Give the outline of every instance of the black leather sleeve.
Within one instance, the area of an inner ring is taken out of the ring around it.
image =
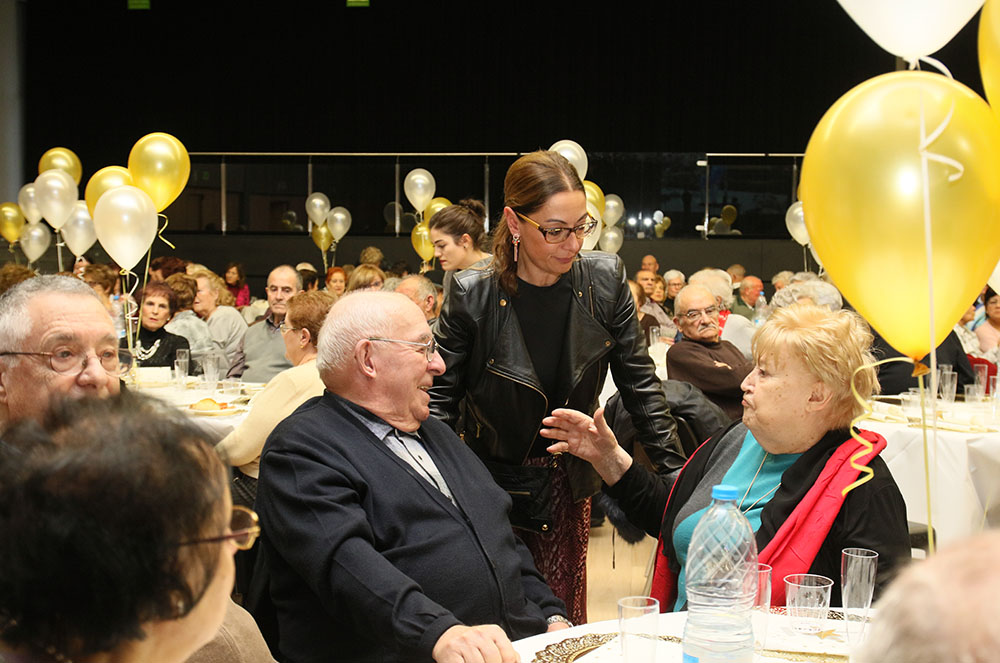
[[[470,311],[484,311],[486,307],[469,302],[470,293],[462,279],[453,279],[449,291],[449,296],[444,299],[441,313],[433,329],[439,352],[445,362],[446,370],[442,375],[436,376],[430,393],[430,413],[455,430],[459,420],[459,405],[465,394],[468,375],[472,363],[470,359],[477,333],[479,322]]]

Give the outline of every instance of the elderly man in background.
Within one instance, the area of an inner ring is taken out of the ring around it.
[[[61,276],[39,276],[14,286],[0,297],[0,432],[15,422],[26,419],[40,420],[48,414],[53,398],[105,398],[120,392],[119,376],[122,369],[115,326],[97,294],[79,279]],[[264,663],[272,660],[258,628],[249,614],[230,601],[225,620],[215,639],[188,659],[188,663]]]
[[[752,321],[755,314],[755,306],[758,300],[762,296],[763,290],[763,283],[757,276],[748,275],[743,278],[739,291],[739,295],[735,300],[731,312],[740,315]]]
[[[746,270],[743,265],[736,263],[731,265],[725,270],[730,276],[732,284],[732,289],[735,290],[739,288],[743,279],[746,274]]]
[[[242,375],[244,380],[250,382],[266,382],[279,373],[293,366],[285,355],[285,346],[281,332],[281,326],[287,311],[286,301],[302,289],[302,277],[296,269],[289,265],[280,265],[271,271],[267,280],[266,293],[268,304],[268,310],[264,318],[250,326],[244,337],[243,344],[246,367]]]
[[[653,316],[657,321],[661,329],[661,334],[668,336],[673,334],[673,324],[669,316],[664,309],[651,299],[656,283],[656,272],[644,269],[641,269],[636,272],[635,280],[642,288],[646,297],[646,302],[640,309],[644,314]]]
[[[642,258],[640,270],[650,271],[655,274],[659,274],[659,266],[657,258],[651,254],[647,254]]]
[[[667,372],[670,379],[688,382],[702,390],[707,398],[717,405],[733,420],[741,418],[743,413],[741,383],[754,367],[734,345],[719,338],[719,308],[715,295],[705,288],[697,285],[689,285],[681,290],[676,299],[675,322],[684,338],[669,349],[666,356]]]
[[[270,597],[275,607],[282,660],[291,663],[322,661],[513,661],[517,658],[509,641],[566,626],[564,604],[555,598],[534,566],[527,548],[513,535],[508,519],[511,499],[494,481],[480,460],[450,428],[429,415],[429,387],[445,367],[423,313],[402,294],[382,292],[361,292],[343,297],[331,309],[320,334],[317,364],[327,392],[307,402],[275,428],[263,449],[256,506],[262,523],[261,554],[270,575]]]
[[[878,612],[866,641],[850,658],[857,663],[938,663],[945,661],[968,663],[993,663],[1000,654],[1000,631],[996,617],[996,603],[1000,590],[1000,532],[992,531],[956,544],[925,561],[915,562],[896,579],[876,605]]]
[[[692,274],[688,282],[692,285],[696,284],[704,287],[715,295],[719,309],[719,316],[718,323],[721,334],[719,338],[733,344],[738,348],[746,359],[751,359],[751,339],[756,328],[751,321],[741,316],[731,316],[731,310],[734,303],[734,295],[730,276],[726,271],[719,269],[706,268]]]
[[[394,291],[404,295],[416,304],[423,314],[429,325],[433,324],[437,317],[438,306],[437,301],[437,290],[435,284],[425,277],[420,275],[409,275],[402,278],[399,283],[395,286]]]

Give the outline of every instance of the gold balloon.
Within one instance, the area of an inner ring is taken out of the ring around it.
[[[901,353],[918,360],[942,342],[989,278],[1000,254],[1000,128],[988,105],[966,86],[940,75],[917,71],[889,73],[869,80],[850,90],[826,112],[811,136],[803,163],[801,191],[805,221],[813,247],[831,278],[850,303]],[[920,150],[922,113],[928,136],[950,115],[951,121],[927,151],[957,161],[964,170],[958,180],[949,180],[960,171],[955,166],[929,159],[926,165],[930,209],[934,300],[930,301],[924,226],[924,182]],[[934,317],[933,344],[931,340],[930,315]]]
[[[132,177],[134,186],[143,190],[151,197],[158,213],[171,204],[183,190],[190,176],[190,158],[184,145],[174,136],[164,133],[152,133],[143,137],[133,147],[128,158],[128,170]]]
[[[738,213],[736,207],[732,205],[725,205],[721,211],[721,217],[722,221],[731,226],[735,221],[737,217]]]
[[[601,216],[603,217],[605,210],[605,195],[598,185],[591,181],[585,180],[583,183],[587,200],[594,204]]]
[[[980,15],[978,40],[978,50],[981,75],[986,96],[990,102],[996,114],[1000,116],[1000,0],[987,0]]]
[[[327,224],[325,223],[321,225],[314,225],[311,234],[313,241],[320,250],[325,253],[330,247],[334,241],[334,237]]]
[[[439,211],[453,204],[446,197],[434,197],[428,204],[424,211],[424,220],[428,221]]]
[[[94,173],[88,182],[85,191],[85,199],[88,210],[92,218],[98,201],[103,193],[113,188],[128,185],[134,185],[131,173],[126,168],[119,166],[108,166]]]
[[[415,226],[411,232],[411,242],[415,251],[424,261],[428,261],[432,259],[434,255],[434,247],[429,235],[429,231],[427,221],[422,221]]]
[[[82,165],[78,156],[71,149],[60,147],[54,147],[44,153],[39,162],[38,170],[39,174],[50,169],[59,169],[64,171],[71,175],[78,186],[80,182],[82,174]]]
[[[18,205],[12,202],[0,203],[0,235],[10,243],[12,244],[18,240],[25,224],[25,220]]]

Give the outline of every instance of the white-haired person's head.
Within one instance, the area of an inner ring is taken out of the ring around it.
[[[876,605],[878,613],[867,640],[850,659],[857,663],[990,663],[1000,659],[1000,622],[997,618],[996,602],[1000,592],[1000,532],[993,531],[956,543],[927,560],[914,563],[899,575]]]
[[[784,270],[777,273],[771,278],[771,282],[775,289],[779,290],[787,286],[790,282],[790,280],[794,274],[791,270]]]
[[[789,283],[798,283],[815,280],[819,280],[819,276],[815,273],[811,271],[801,271],[793,274],[789,279]]]
[[[798,283],[793,283],[786,287],[775,292],[771,302],[772,306],[776,308],[786,307],[799,302],[813,304],[834,311],[843,309],[843,299],[838,289],[832,284],[817,279]]]
[[[696,272],[689,277],[688,285],[701,285],[713,293],[719,301],[721,308],[728,310],[732,309],[735,299],[733,289],[733,282],[729,273],[724,270],[713,268],[706,268]]]

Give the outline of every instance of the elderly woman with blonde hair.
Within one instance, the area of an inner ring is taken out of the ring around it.
[[[905,503],[884,461],[878,456],[887,443],[878,434],[862,430],[863,444],[850,435],[851,422],[863,409],[851,392],[852,379],[862,399],[879,390],[870,350],[872,336],[866,323],[856,313],[800,304],[777,310],[754,336],[754,368],[742,384],[744,412],[742,420],[717,433],[697,449],[683,469],[664,480],[644,469],[619,447],[600,410],[593,419],[573,410],[557,410],[543,422],[542,436],[556,441],[549,452],[568,452],[589,461],[607,484],[606,492],[617,499],[631,521],[662,540],[662,555],[658,555],[653,591],[664,607],[679,610],[685,607],[685,563],[694,526],[710,504],[711,486],[722,483],[734,485],[742,496],[737,503],[755,531],[760,561],[773,566],[773,606],[784,603],[784,586],[780,579],[791,573],[812,573],[838,578],[842,548],[864,547],[880,553],[876,591],[883,587],[899,563],[910,555]],[[843,495],[842,491],[870,469],[872,478]],[[834,584],[834,605],[839,599],[838,583]]]

